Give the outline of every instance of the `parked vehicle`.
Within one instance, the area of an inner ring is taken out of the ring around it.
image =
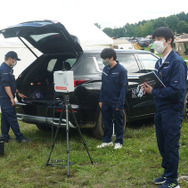
[[[148,45],[152,43],[152,40],[150,39],[142,39],[138,41],[138,44],[142,47],[148,47]]]
[[[16,37],[26,40],[43,53],[40,57],[39,57],[28,67],[21,73],[17,80],[18,90],[29,98],[23,100],[18,97],[17,110],[17,117],[22,121],[36,124],[40,129],[44,129],[58,124],[60,115],[62,112],[62,108],[64,105],[62,93],[54,93],[53,72],[59,70],[72,70],[74,73],[74,82],[75,88],[74,92],[69,94],[70,103],[74,111],[79,124],[81,128],[91,128],[95,136],[98,138],[103,135],[103,126],[100,109],[98,103],[101,84],[101,76],[103,67],[102,60],[100,57],[100,50],[83,51],[75,36],[71,36],[62,24],[49,21],[37,21],[33,22],[26,22],[0,31],[4,36],[5,38]],[[138,97],[139,89],[139,80],[138,76],[153,70],[158,57],[149,52],[132,50],[116,50],[117,58],[122,65],[128,70],[128,80],[129,84],[125,107],[124,114],[124,123],[141,119],[145,119],[153,116],[155,109],[153,102],[152,95],[145,95],[141,97]],[[75,123],[70,115],[69,127],[75,128]],[[66,125],[65,113],[61,123],[62,127]]]

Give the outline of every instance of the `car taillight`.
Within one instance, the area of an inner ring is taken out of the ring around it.
[[[74,87],[87,81],[89,80],[74,80]]]
[[[62,109],[56,109],[56,112],[62,112]],[[77,109],[73,109],[73,112],[76,113],[77,111]],[[69,109],[68,112],[71,112]],[[66,110],[63,111],[66,112]]]
[[[79,107],[79,106],[75,104],[71,104],[72,109],[74,113],[78,111]],[[56,108],[56,112],[62,112],[62,108]],[[64,108],[64,113],[66,111]],[[68,111],[70,112],[70,108]]]

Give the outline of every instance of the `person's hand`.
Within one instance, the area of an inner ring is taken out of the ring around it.
[[[102,104],[104,103],[100,102],[99,103],[99,107],[102,108]]]
[[[144,90],[144,95],[146,93],[151,94],[153,89],[153,87],[152,87],[145,82],[144,83],[142,86]]]
[[[116,107],[116,111],[119,111],[121,109],[117,108]]]
[[[15,106],[16,104],[15,100],[14,99],[13,97],[11,100],[11,106]]]
[[[143,92],[145,96],[145,94],[146,93],[144,83],[140,85],[140,88]]]
[[[20,93],[18,93],[18,96],[23,99],[26,98],[28,97]]]

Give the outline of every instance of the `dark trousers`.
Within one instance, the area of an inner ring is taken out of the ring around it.
[[[166,177],[168,181],[178,180],[177,179],[178,173],[179,153],[179,145],[180,133],[182,118],[182,113],[179,111],[177,111],[168,107],[167,109],[159,111],[157,111],[154,118],[156,130],[157,141],[159,150],[162,157],[162,167],[164,168],[164,172],[163,176]]]
[[[10,128],[12,129],[15,135],[17,140],[19,141],[23,139],[24,138],[22,133],[20,131],[17,119],[16,114],[15,106],[11,106],[11,104],[10,100],[6,99],[1,101],[1,130],[2,134],[5,139],[5,141],[8,141],[10,137],[8,133],[9,133]]]
[[[116,138],[115,143],[118,143],[123,144],[123,136],[124,130],[123,113],[123,109],[121,109],[118,111],[116,111],[116,106],[114,105],[110,105],[103,103],[102,108],[102,118],[104,126],[104,131],[103,142],[107,142],[107,143],[112,141],[113,126],[113,122],[115,124],[115,128]]]

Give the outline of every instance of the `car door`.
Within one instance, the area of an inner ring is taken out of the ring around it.
[[[149,94],[143,95],[142,93],[138,93],[140,92],[140,84],[141,84],[139,79],[138,76],[147,72],[154,70],[154,66],[157,59],[156,57],[152,56],[152,54],[145,52],[136,52],[135,50],[135,53],[128,53],[120,54],[118,58],[118,59],[123,66],[127,69],[128,73],[128,80],[129,84],[127,98],[127,104],[128,116],[130,120],[135,119],[133,120],[141,118],[152,115],[155,111],[155,107],[153,101],[152,95],[147,95]]]
[[[131,115],[132,117],[137,116],[150,116],[154,114],[155,110],[155,106],[153,100],[153,96],[149,94],[147,94],[139,96],[137,93],[140,88],[138,85],[142,83],[140,81],[138,78],[138,83],[137,88],[132,89],[132,101],[131,111],[132,109]],[[138,62],[140,71],[139,72],[136,76],[141,75],[155,70],[155,64],[158,59],[158,57],[153,55],[154,54],[150,53],[146,52],[147,53],[135,53],[135,55],[137,62]],[[137,92],[136,91],[137,89]],[[132,114],[133,113],[135,114]]]

